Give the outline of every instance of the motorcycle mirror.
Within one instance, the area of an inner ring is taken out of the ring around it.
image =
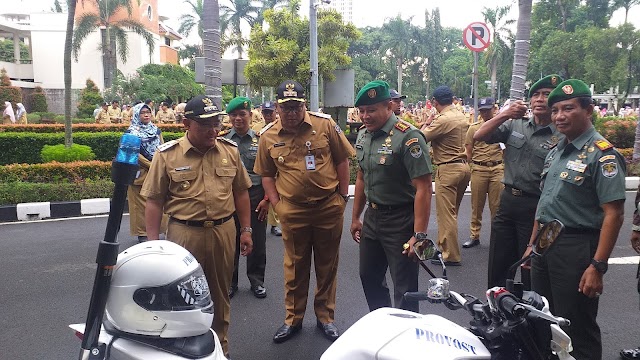
[[[413,250],[417,257],[422,261],[424,261],[433,258],[438,252],[437,246],[435,244],[432,239],[425,239],[427,240],[418,241],[413,244]]]
[[[532,251],[535,255],[540,256],[544,256],[553,246],[556,242],[560,235],[564,229],[564,225],[559,220],[555,219],[545,224],[539,230],[535,240],[533,244]]]

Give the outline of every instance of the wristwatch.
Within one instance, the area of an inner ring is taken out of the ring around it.
[[[415,237],[417,241],[423,241],[428,239],[427,233],[423,232],[416,232],[415,234],[414,232],[414,237]]]
[[[252,234],[252,228],[250,227],[244,227],[240,229],[240,233],[247,232],[251,234]]]
[[[591,263],[599,273],[604,274],[607,272],[608,268],[608,263],[605,261],[600,261],[593,259],[592,258]]]

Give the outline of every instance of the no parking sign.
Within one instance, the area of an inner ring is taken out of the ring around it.
[[[485,23],[479,22],[474,22],[467,26],[463,31],[463,40],[466,46],[471,50],[475,52],[481,52],[489,46],[490,42],[490,31],[488,27]]]

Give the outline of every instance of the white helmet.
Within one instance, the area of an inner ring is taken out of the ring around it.
[[[133,246],[119,254],[113,273],[110,291],[106,306],[106,320],[122,332],[167,338],[187,337],[200,335],[209,331],[213,318],[213,306],[207,281],[200,265],[189,251],[171,241],[158,240],[141,243]]]

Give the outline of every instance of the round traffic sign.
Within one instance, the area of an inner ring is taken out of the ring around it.
[[[466,27],[463,31],[463,40],[466,46],[471,50],[476,52],[480,52],[484,50],[489,47],[490,41],[490,31],[488,27],[485,23],[479,22],[473,22]]]

